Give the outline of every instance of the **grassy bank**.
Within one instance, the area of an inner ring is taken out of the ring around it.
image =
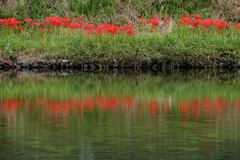
[[[80,2],[74,1],[59,1],[58,3],[50,1],[36,1],[34,2],[29,0],[12,3],[9,12],[5,13],[7,9],[2,10],[1,16],[5,19],[0,19],[0,53],[3,58],[34,59],[50,59],[54,58],[71,59],[106,60],[116,58],[122,58],[128,60],[144,59],[150,61],[155,60],[159,61],[166,60],[182,61],[191,59],[202,60],[209,56],[226,58],[230,60],[238,60],[240,57],[240,42],[239,38],[240,34],[240,25],[236,22],[231,22],[217,19],[224,16],[216,15],[213,8],[220,7],[218,3],[211,2],[197,3],[193,1],[159,1],[161,2],[150,1],[142,2],[140,7],[135,1],[117,1],[113,3],[112,1],[103,0],[97,3],[93,1]],[[64,13],[58,11],[51,13],[57,8],[61,6]],[[147,11],[145,4],[150,4],[154,6]],[[128,12],[124,10],[119,10],[124,6],[130,10]],[[32,6],[31,13],[27,7],[28,4]],[[103,6],[100,9],[93,8],[97,5]],[[8,16],[13,16],[17,17],[16,19],[6,18]],[[17,7],[26,8],[22,11]],[[211,20],[210,16],[217,17]],[[72,16],[77,16],[74,18],[68,18]],[[186,13],[185,16],[179,14]],[[187,13],[196,13],[191,15]],[[195,12],[199,11],[200,15]],[[213,12],[209,12],[212,8]],[[138,10],[135,13],[134,9]],[[136,7],[129,7],[134,5]]]

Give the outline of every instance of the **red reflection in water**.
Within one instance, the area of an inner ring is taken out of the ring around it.
[[[189,116],[193,115],[196,120],[202,115],[206,115],[207,113],[207,117],[210,117],[214,115],[219,115],[224,113],[227,107],[231,104],[230,102],[219,97],[219,98],[215,100],[211,100],[207,98],[205,98],[198,100],[182,101],[181,100],[179,104],[181,115],[181,119],[184,120],[189,119]]]
[[[98,109],[102,109],[103,113],[110,112],[116,112],[120,108],[135,110],[140,110],[142,115],[146,113],[146,111],[151,114],[154,119],[160,115],[171,115],[172,109],[171,100],[165,101],[158,101],[154,99],[144,103],[136,103],[138,102],[136,98],[130,97],[119,98],[117,97],[100,97],[102,96],[94,97],[87,97],[80,100],[73,99],[67,100],[50,100],[45,98],[42,94],[39,99],[33,100],[26,102],[22,99],[16,99],[16,98],[0,101],[0,110],[3,114],[12,113],[15,115],[16,111],[23,108],[23,103],[25,107],[24,110],[27,112],[32,112],[36,107],[40,107],[41,110],[48,115],[54,117],[69,116],[71,112],[81,115],[85,112],[94,112]],[[206,96],[201,99],[180,100],[178,104],[181,120],[189,120],[191,116],[193,119],[197,120],[201,117],[209,118],[214,117],[218,117],[225,113],[227,108],[232,104],[239,108],[240,106],[240,100],[238,99],[231,103],[227,100],[220,97],[216,99],[212,100]]]
[[[158,116],[159,108],[159,103],[156,101],[152,101],[148,103],[146,104],[148,105],[146,105],[149,109],[152,114],[153,117],[157,117]]]
[[[8,99],[10,100],[1,101],[0,104],[1,110],[8,111],[16,111],[16,110],[21,108],[24,102],[24,100],[22,99]]]

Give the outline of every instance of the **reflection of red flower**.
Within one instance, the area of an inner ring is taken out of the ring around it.
[[[2,106],[1,109],[4,110],[8,110],[8,111],[20,109],[19,108],[23,106],[24,100],[22,99],[17,100],[19,99],[8,99],[10,100],[5,100],[7,101],[0,102],[0,106]]]
[[[151,102],[147,104],[147,107],[151,110],[152,114],[153,117],[157,117],[158,116],[158,112],[159,110],[158,109],[159,105],[157,101],[151,101]]]

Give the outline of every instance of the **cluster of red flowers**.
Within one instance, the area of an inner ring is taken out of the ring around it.
[[[222,20],[206,19],[202,19],[202,16],[198,15],[195,15],[193,16],[189,14],[186,15],[182,17],[181,18],[181,22],[179,22],[179,25],[189,25],[195,28],[200,27],[198,26],[202,26],[206,29],[210,29],[208,28],[214,27],[218,28],[220,30],[227,29],[232,28],[233,23],[227,23],[226,21]],[[240,29],[240,24],[237,25],[233,27],[237,28],[235,29]],[[201,30],[205,33],[207,33],[209,32],[205,30]],[[218,32],[221,33],[220,31]]]
[[[149,20],[144,19],[146,18],[141,18],[138,20],[145,22],[147,24],[151,24],[152,26],[151,30],[152,29],[155,29],[162,24],[172,22],[172,19],[168,19],[162,20],[160,19],[159,15],[153,15],[153,18]]]
[[[6,27],[11,28],[15,30],[23,30],[28,26],[34,26],[38,27],[38,30],[42,32],[47,31],[47,32],[51,32],[52,31],[48,26],[60,27],[60,26],[71,29],[81,29],[85,31],[85,35],[91,34],[95,34],[98,36],[102,35],[104,33],[109,33],[114,34],[116,35],[120,33],[131,34],[135,35],[137,32],[133,27],[138,25],[132,23],[121,27],[119,23],[114,24],[97,24],[99,25],[88,24],[82,20],[84,20],[84,18],[83,17],[75,18],[71,18],[65,17],[67,18],[57,17],[49,17],[44,20],[40,22],[36,19],[26,19],[22,21],[17,21],[16,18],[2,19],[0,19],[0,27]],[[202,26],[206,29],[210,28],[211,27],[216,27],[220,30],[227,28],[232,28],[233,24],[225,22],[224,20],[204,19],[199,15],[192,15],[188,14],[182,17],[181,18],[181,22],[177,23],[180,25],[191,25],[191,26],[196,28],[200,26]],[[151,29],[155,29],[165,23],[168,23],[173,21],[170,19],[166,19],[162,20],[158,15],[153,15],[153,19],[147,20],[144,18],[140,18],[139,20],[146,23],[147,24],[151,24]],[[240,29],[240,24],[238,24],[234,26],[236,29]],[[203,30],[204,33],[207,33],[209,31]],[[44,37],[44,35],[41,36]]]
[[[89,24],[83,21],[85,19],[82,17],[76,18],[72,18],[52,17],[48,17],[41,23],[36,19],[26,19],[23,21],[18,21],[14,18],[8,19],[0,19],[0,26],[8,27],[17,30],[23,30],[27,25],[30,26],[37,26],[39,31],[46,31],[51,32],[51,30],[46,28],[48,27],[46,26],[51,26],[58,27],[62,26],[66,28],[73,29],[80,29],[84,30],[86,35],[88,34],[92,34],[96,33],[98,36],[104,33],[118,34],[119,32],[129,34],[137,34],[135,30],[131,27],[136,26],[136,24],[131,24],[123,26],[118,26],[118,24],[114,25],[110,24],[101,24],[97,25]]]

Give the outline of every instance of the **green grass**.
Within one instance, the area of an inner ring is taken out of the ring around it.
[[[240,58],[240,49],[236,46],[240,46],[240,42],[239,38],[240,34],[239,30],[233,28],[224,30],[222,34],[217,33],[217,30],[212,29],[210,33],[205,34],[201,32],[201,28],[197,29],[186,26],[179,26],[175,25],[170,33],[163,34],[161,29],[153,32],[146,30],[141,32],[136,35],[129,35],[122,33],[115,35],[108,33],[101,36],[91,35],[85,35],[83,30],[73,30],[62,28],[53,28],[53,31],[49,33],[44,33],[45,37],[41,38],[42,33],[36,29],[31,28],[21,31],[17,31],[6,28],[0,28],[0,49],[2,57],[27,57],[31,59],[32,57],[42,59],[60,58],[67,59],[76,59],[81,58],[91,60],[105,60],[115,58],[123,58],[127,60],[132,60],[138,58],[140,59],[144,57],[144,59],[151,60],[156,59],[160,61],[163,59],[171,59],[176,61],[180,61],[184,58],[203,58],[210,55],[218,57],[219,56],[223,56],[230,59],[235,60]]]

